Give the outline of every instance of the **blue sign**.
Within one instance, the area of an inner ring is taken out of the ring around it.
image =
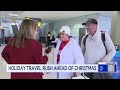
[[[99,65],[98,66],[98,72],[108,72],[108,65],[104,65],[103,63],[103,65],[101,64]]]

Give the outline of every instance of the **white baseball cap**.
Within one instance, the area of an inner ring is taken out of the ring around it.
[[[59,33],[62,32],[63,32],[69,35],[70,37],[71,33],[70,28],[66,25],[67,26],[63,26],[60,30]]]

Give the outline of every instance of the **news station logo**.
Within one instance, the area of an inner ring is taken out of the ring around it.
[[[119,67],[118,67],[116,62],[108,62],[110,63],[100,64],[98,66],[98,72],[104,72],[115,73],[119,73],[120,72]]]
[[[98,65],[98,72],[108,72],[108,66],[103,64],[104,65]]]

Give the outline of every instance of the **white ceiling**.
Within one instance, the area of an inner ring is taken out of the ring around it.
[[[29,17],[40,18],[44,21],[52,21],[64,19],[76,17],[90,14],[99,13],[106,15],[107,15],[111,16],[113,11],[0,11],[0,17],[7,18],[13,18],[22,19],[26,17]],[[15,17],[17,16],[12,17],[14,16],[9,16],[9,14],[16,14],[19,16]]]

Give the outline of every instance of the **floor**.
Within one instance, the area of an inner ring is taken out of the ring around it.
[[[1,55],[1,53],[3,50],[5,46],[5,45],[1,46],[0,47],[0,79],[10,79],[10,73],[8,72],[6,72],[6,64],[7,64],[4,60]],[[47,64],[52,64],[53,62],[54,48],[53,48],[51,52],[50,53],[49,55],[48,53],[48,57],[49,59]],[[53,79],[52,75],[49,73],[44,73],[43,79]],[[43,46],[43,53],[45,49]]]

